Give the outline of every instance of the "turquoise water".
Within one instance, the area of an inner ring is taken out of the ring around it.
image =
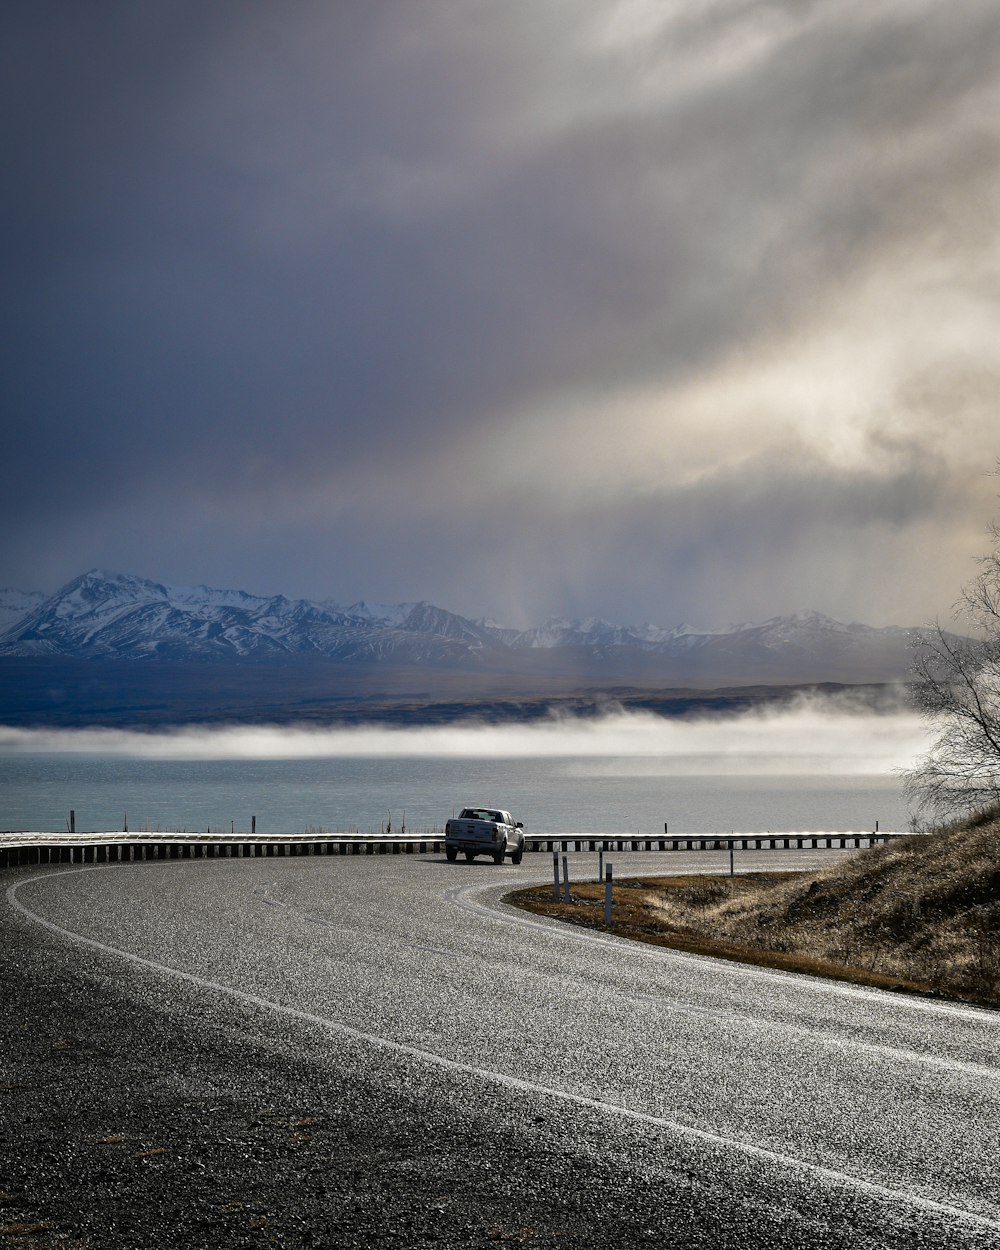
[[[120,830],[127,818],[130,830],[249,831],[254,815],[258,832],[378,831],[391,819],[394,831],[404,822],[413,833],[440,828],[453,811],[472,802],[510,809],[531,833],[659,833],[666,822],[676,832],[859,830],[908,828],[908,817],[895,776],[665,775],[651,759],[590,756],[533,758],[401,758],[185,760],[17,752],[0,756],[0,830],[65,831],[70,810],[75,810],[77,830]]]

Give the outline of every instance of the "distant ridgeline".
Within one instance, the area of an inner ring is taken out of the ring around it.
[[[553,620],[535,629],[517,630],[459,616],[427,603],[340,606],[236,591],[171,587],[140,578],[94,570],[74,580],[50,597],[0,590],[0,724],[98,724],[244,721],[449,720],[475,715],[492,719],[518,719],[546,714],[554,702],[581,714],[615,703],[675,714],[711,708],[729,710],[760,699],[787,698],[790,686],[886,684],[903,681],[909,669],[912,630],[840,623],[813,612],[710,631],[612,624],[601,620]]]

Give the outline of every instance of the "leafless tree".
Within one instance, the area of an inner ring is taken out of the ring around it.
[[[937,736],[928,752],[905,776],[905,792],[919,820],[939,820],[1000,804],[1000,525],[991,525],[992,550],[979,559],[979,573],[962,593],[956,605],[956,616],[971,636],[950,633],[939,627],[922,633],[916,638],[913,683],[914,697]]]

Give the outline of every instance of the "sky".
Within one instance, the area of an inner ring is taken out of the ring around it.
[[[523,628],[555,615],[710,626],[807,609],[878,625],[945,618],[987,541],[1000,487],[990,473],[1000,455],[1000,9],[995,0],[371,0],[232,3],[227,0],[7,0],[0,13],[2,327],[0,585],[49,591],[94,566],[153,578],[340,602],[420,600]]]

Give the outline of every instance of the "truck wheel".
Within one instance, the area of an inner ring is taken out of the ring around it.
[[[456,861],[458,852],[456,847],[446,847],[446,857],[449,862],[453,862]]]
[[[506,850],[506,843],[504,842],[494,853],[493,857],[495,864],[502,865],[504,861]]]
[[[524,848],[522,843],[511,855],[511,860],[512,864],[517,865],[521,864]]]
[[[473,862],[476,856],[475,852],[469,851],[465,851],[465,858],[466,862],[471,863]]]

